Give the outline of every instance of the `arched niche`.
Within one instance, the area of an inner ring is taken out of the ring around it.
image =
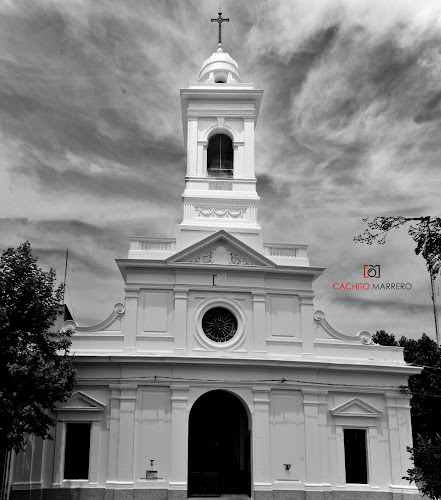
[[[233,178],[234,166],[234,149],[232,140],[226,133],[216,133],[210,137],[208,141],[207,152],[207,177],[229,178]]]

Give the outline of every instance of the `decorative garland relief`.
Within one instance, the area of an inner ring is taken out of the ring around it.
[[[227,208],[211,207],[207,207],[195,206],[196,211],[200,217],[208,217],[229,218],[229,217],[237,219],[238,218],[243,218],[244,213],[246,212],[247,208]]]

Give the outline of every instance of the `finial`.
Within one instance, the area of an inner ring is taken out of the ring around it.
[[[211,22],[217,22],[218,24],[218,49],[220,45],[220,49],[222,44],[222,39],[221,26],[223,22],[229,22],[229,18],[222,18],[222,16],[221,7],[219,6],[218,18],[211,18]]]

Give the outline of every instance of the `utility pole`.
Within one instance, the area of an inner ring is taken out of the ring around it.
[[[64,284],[62,300],[62,305],[65,305],[65,300],[64,302],[66,284],[67,271],[68,261],[68,248],[66,251],[66,255],[65,268],[64,279],[63,284]]]
[[[433,310],[434,314],[435,326],[436,339],[437,345],[440,345],[439,338],[439,329],[438,316],[436,300],[435,295],[438,295],[439,293],[435,294],[435,274],[430,273],[431,285],[431,296],[433,304]]]

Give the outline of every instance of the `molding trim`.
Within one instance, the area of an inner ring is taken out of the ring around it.
[[[324,312],[320,310],[314,311],[314,321],[316,325],[321,327],[330,337],[335,339],[353,343],[360,343],[366,345],[373,344],[372,336],[369,332],[365,331],[361,331],[355,334],[354,336],[343,334],[334,329],[326,320]]]
[[[88,326],[80,326],[73,320],[68,320],[63,323],[62,327],[62,331],[65,332],[71,331],[72,332],[95,332],[104,330],[111,326],[115,322],[118,317],[122,316],[125,312],[125,306],[121,303],[115,304],[113,312],[109,316],[109,317],[100,323],[94,325]]]
[[[361,417],[378,418],[382,416],[383,412],[359,398],[357,397],[351,399],[345,403],[334,408],[329,411],[335,417]]]

